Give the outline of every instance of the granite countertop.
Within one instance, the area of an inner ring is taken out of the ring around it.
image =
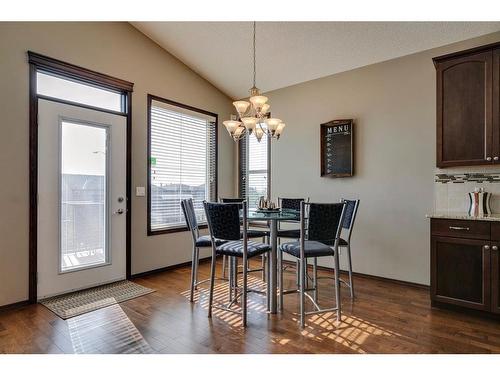
[[[425,215],[428,218],[449,219],[460,220],[467,220],[490,221],[500,221],[500,214],[492,214],[481,216],[476,217],[474,216],[470,216],[466,213],[448,212],[437,212]]]

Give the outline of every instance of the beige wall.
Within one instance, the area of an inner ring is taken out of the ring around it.
[[[485,37],[369,66],[267,93],[273,115],[286,121],[287,125],[283,138],[278,142],[273,142],[272,167],[272,196],[309,196],[312,201],[336,201],[342,197],[362,199],[353,238],[353,262],[355,271],[368,274],[429,285],[429,224],[424,215],[434,209],[435,138],[435,71],[431,58],[438,55],[500,40],[500,32]],[[332,119],[355,118],[356,145],[355,158],[355,176],[351,178],[331,179],[320,177],[319,125]],[[330,261],[322,264],[330,266]]]
[[[221,120],[228,117],[232,108],[230,99],[127,23],[0,23],[0,112],[1,116],[0,157],[0,174],[2,178],[0,185],[0,306],[24,300],[28,298],[28,177],[28,68],[26,51],[30,50],[136,83],[134,84],[133,102],[132,186],[146,186],[147,171],[146,166],[147,154],[146,94],[150,93],[217,113]],[[132,196],[132,272],[137,273],[182,262],[189,260],[190,239],[187,232],[149,237],[146,234],[146,198]],[[229,137],[225,137],[220,124],[219,163],[219,194],[228,196],[232,195],[234,182],[233,144]]]

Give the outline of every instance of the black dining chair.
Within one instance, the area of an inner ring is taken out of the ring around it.
[[[300,206],[301,202],[309,202],[309,198],[306,199],[302,198],[284,198],[278,197],[278,206],[283,209],[294,210],[298,212],[300,211]],[[277,235],[279,243],[281,243],[281,238],[300,239],[300,229],[282,229],[281,226],[282,222],[280,221],[278,224],[278,230]],[[299,262],[297,259],[295,272],[296,274],[296,283],[298,288],[299,282]],[[290,221],[283,221],[286,223],[290,223]],[[284,268],[287,269],[288,265]]]
[[[338,247],[340,242],[340,238],[346,203],[309,203],[301,202],[300,215],[300,240],[281,244],[278,254],[279,289],[280,309],[283,309],[283,294],[299,292],[300,300],[300,326],[304,328],[306,315],[335,311],[337,316],[337,320],[341,321],[341,309]],[[336,307],[323,309],[318,306],[317,257],[333,256],[334,260],[335,297]],[[283,269],[282,252],[289,254],[299,260],[299,290],[284,290],[283,283]],[[306,287],[306,270],[308,258],[313,258],[313,283],[312,288]],[[312,302],[315,310],[305,311],[305,296]],[[309,295],[308,291],[313,291],[313,296]],[[330,246],[325,243],[334,243]],[[306,214],[306,205],[308,209]]]
[[[262,238],[263,241],[266,241],[270,234],[269,230],[265,230],[247,229],[247,238]],[[261,262],[261,268],[256,269],[252,269],[249,271],[254,272],[258,271],[262,272],[262,278],[265,282],[265,273],[266,257],[264,253]],[[246,200],[243,198],[220,198],[221,203],[241,203]],[[222,277],[224,278],[226,277],[227,263],[227,258],[225,255],[223,258],[222,273]]]
[[[352,272],[351,244],[351,237],[354,224],[359,206],[360,200],[350,200],[342,198],[340,202],[345,202],[346,206],[345,214],[342,225],[343,231],[339,243],[339,247],[346,248],[348,264],[349,282],[348,283],[341,279],[341,282],[345,284],[350,290],[351,299],[354,299],[353,270]]]
[[[213,299],[215,279],[215,273],[216,259],[217,255],[227,256],[232,259],[242,259],[243,275],[243,284],[241,288],[236,287],[233,282],[237,277],[237,270],[234,266],[234,262],[230,261],[229,274],[229,283],[230,293],[229,304],[226,306],[218,306],[216,307],[229,312],[237,313],[238,312],[231,308],[241,295],[242,302],[242,309],[241,313],[243,326],[247,325],[247,293],[250,291],[248,287],[249,259],[269,252],[271,249],[268,244],[249,241],[247,233],[248,229],[247,218],[247,203],[245,201],[241,203],[214,203],[204,202],[205,209],[212,245],[212,256],[210,276],[210,286],[208,316],[212,316]],[[242,222],[242,231],[240,231],[240,222]],[[234,287],[234,299],[231,291]],[[240,209],[242,212],[242,219],[240,219]],[[224,242],[218,246],[219,241]],[[268,300],[270,295],[266,293]]]
[[[198,222],[196,217],[196,213],[194,208],[193,199],[190,198],[181,200],[181,205],[185,220],[188,228],[191,233],[193,242],[191,271],[190,292],[190,301],[193,302],[194,296],[194,290],[202,283],[209,281],[209,279],[198,281],[199,251],[200,248],[207,247],[211,247],[212,245],[211,239],[209,235],[200,236]],[[219,240],[217,244],[221,244],[224,242]]]

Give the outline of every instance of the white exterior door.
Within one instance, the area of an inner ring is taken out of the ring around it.
[[[38,227],[37,250],[37,291],[39,299],[127,278],[126,277],[126,117],[119,115],[43,99],[39,99],[38,110]]]

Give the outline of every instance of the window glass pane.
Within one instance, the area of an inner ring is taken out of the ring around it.
[[[199,223],[206,222],[203,207],[203,200],[215,200],[215,125],[204,117],[197,116],[196,111],[189,115],[186,110],[177,111],[173,108],[168,110],[164,104],[153,101],[151,108],[151,179],[150,183],[151,193],[150,221],[151,231],[185,226],[185,222],[180,203],[182,199],[192,198]]]
[[[122,94],[94,87],[80,83],[39,72],[37,72],[37,94],[82,104],[105,109],[122,112]]]
[[[263,196],[267,198],[268,176],[268,136],[263,136],[260,143],[254,136],[250,136],[248,140],[248,179],[247,194],[248,204],[250,208],[256,208],[260,197]]]
[[[106,188],[107,158],[106,154],[107,132],[105,128],[62,121],[61,134],[61,153],[60,234],[60,267],[62,272],[105,263],[107,258],[107,241]]]

